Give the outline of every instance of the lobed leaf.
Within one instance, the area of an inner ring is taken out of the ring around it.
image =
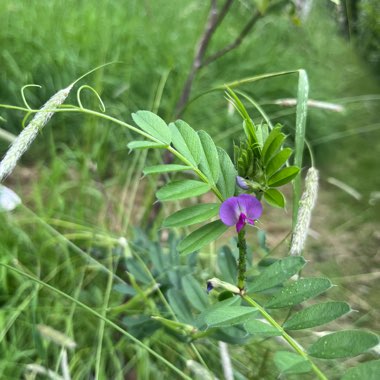
[[[211,183],[215,184],[218,180],[220,175],[220,166],[218,156],[218,152],[214,142],[210,136],[204,131],[199,131],[198,134],[202,146],[201,157],[199,166],[200,170],[204,173]]]
[[[215,240],[227,230],[228,226],[224,225],[220,220],[216,220],[205,225],[194,231],[184,239],[180,243],[177,248],[181,254],[188,254],[196,251]]]
[[[325,278],[306,278],[293,282],[285,287],[270,300],[266,305],[266,307],[271,308],[276,308],[289,307],[300,303],[306,300],[314,297],[320,294],[329,289],[332,285],[329,279]]]
[[[309,355],[319,358],[329,359],[353,357],[362,353],[379,344],[379,339],[377,335],[369,332],[357,330],[348,330],[332,333],[322,337],[309,347],[308,352]]]
[[[281,168],[287,161],[291,155],[292,153],[292,149],[290,148],[284,148],[279,152],[272,157],[268,163],[266,167],[266,176],[269,178]]]
[[[203,222],[219,214],[220,204],[216,203],[208,203],[206,204],[200,204],[188,207],[178,211],[166,218],[163,223],[163,227],[181,227],[194,224]]]
[[[274,287],[282,283],[287,280],[299,271],[306,263],[305,259],[300,256],[290,256],[283,259],[277,261],[262,271],[260,275],[253,279],[251,284],[248,285],[248,293],[256,292],[260,292]]]
[[[294,166],[289,166],[279,171],[270,177],[268,181],[268,185],[272,187],[278,187],[284,185],[289,182],[296,177],[299,172],[299,168]]]
[[[174,181],[169,183],[157,191],[156,194],[157,198],[161,201],[165,201],[183,199],[201,195],[209,191],[211,187],[207,184],[199,181],[193,180],[180,180],[178,181]]]
[[[351,311],[350,307],[347,303],[343,302],[328,302],[324,303],[313,305],[298,312],[293,315],[284,323],[283,328],[287,330],[297,330],[309,328],[322,325],[332,321]]]
[[[181,120],[177,120],[176,122],[169,124],[169,128],[171,132],[172,142],[177,151],[183,155],[193,166],[198,166],[201,159],[202,146],[198,135],[193,128],[192,128],[185,122]]]
[[[221,194],[224,199],[234,196],[235,192],[237,171],[228,154],[221,148],[217,147],[220,167],[220,174],[219,179],[217,183],[217,187]]]
[[[174,172],[178,171],[191,170],[192,168],[193,167],[183,165],[169,164],[164,164],[162,165],[158,165],[146,167],[143,171],[144,176],[145,175],[156,174],[170,172]]]
[[[171,134],[169,129],[166,123],[160,117],[153,113],[149,111],[139,111],[131,115],[134,121],[141,129],[149,134],[156,139],[167,145],[171,144]]]
[[[264,191],[264,198],[267,203],[274,207],[284,208],[286,204],[286,200],[285,197],[282,192],[276,189],[271,188]]]

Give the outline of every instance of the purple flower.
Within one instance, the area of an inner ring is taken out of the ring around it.
[[[242,194],[236,197],[231,197],[224,201],[221,205],[219,214],[222,221],[225,225],[230,226],[236,225],[237,232],[240,232],[241,230],[247,223],[253,225],[255,220],[261,216],[263,208],[259,200],[255,197],[251,195],[247,194]]]

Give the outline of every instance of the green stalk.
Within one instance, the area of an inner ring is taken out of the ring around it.
[[[246,265],[247,247],[245,237],[245,227],[243,227],[238,234],[238,241],[237,246],[239,250],[238,269],[238,282],[237,286],[241,291],[244,290],[245,285],[246,273]]]
[[[281,333],[281,335],[297,353],[310,363],[313,370],[320,380],[329,380],[318,367],[311,359],[302,347],[289,335],[286,332],[282,327],[282,326],[278,324],[264,308],[256,302],[250,297],[246,295],[242,295],[242,298],[248,303],[259,310],[259,311],[266,320]]]

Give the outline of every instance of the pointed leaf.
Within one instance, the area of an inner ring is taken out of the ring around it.
[[[264,143],[264,145],[262,149],[262,157],[265,157],[269,148],[272,143],[281,133],[282,126],[280,125],[276,125],[269,134],[267,138]]]
[[[220,220],[216,220],[201,227],[193,232],[180,242],[178,249],[181,254],[188,254],[198,250],[204,246],[210,243],[215,240],[227,230],[228,226],[224,225]]]
[[[260,275],[253,279],[248,286],[248,293],[258,292],[272,288],[284,282],[297,273],[301,270],[306,263],[304,258],[300,256],[290,256],[283,259],[277,261],[262,271]]]
[[[156,194],[157,198],[161,201],[165,201],[183,199],[198,196],[204,194],[210,190],[210,186],[207,184],[199,181],[193,180],[181,180],[175,181],[169,183],[157,191]]]
[[[294,166],[289,166],[279,171],[269,178],[268,183],[269,186],[274,187],[278,187],[283,185],[289,182],[294,178],[296,177],[299,172],[299,168]]]
[[[282,192],[276,189],[270,188],[264,192],[264,198],[267,203],[274,207],[284,208],[286,204],[286,200]]]
[[[236,259],[233,255],[231,249],[227,246],[223,246],[218,254],[217,260],[219,269],[222,275],[221,280],[231,283],[235,283],[237,276],[237,263]]]
[[[322,337],[309,347],[308,351],[309,355],[319,358],[329,359],[353,357],[362,353],[379,344],[379,339],[377,335],[369,332],[357,330],[347,330],[333,333]]]
[[[267,166],[266,167],[266,174],[268,178],[270,177],[280,169],[287,161],[291,155],[292,153],[292,149],[290,148],[285,148],[278,153],[269,161]]]
[[[199,311],[203,311],[208,307],[209,303],[209,299],[207,295],[206,289],[201,287],[199,283],[195,280],[193,276],[189,274],[182,278],[182,283],[183,289],[188,301],[190,302],[193,307]]]
[[[146,175],[162,173],[189,170],[193,169],[191,168],[193,167],[182,165],[170,164],[166,164],[164,165],[158,165],[147,167],[143,170],[143,174]]]
[[[313,305],[300,311],[293,315],[287,320],[283,326],[287,330],[296,330],[309,328],[322,325],[332,321],[351,311],[350,307],[347,303],[343,302],[327,302]]]
[[[277,367],[282,374],[293,374],[306,373],[311,370],[311,366],[310,362],[305,359],[298,354],[290,352],[284,351],[277,351],[274,356],[274,361]]]
[[[281,331],[280,331],[268,323],[265,322],[258,319],[252,319],[245,323],[244,327],[246,331],[250,334],[256,335],[260,335],[262,337],[280,336],[282,335]]]
[[[263,156],[264,160],[264,164],[268,165],[269,161],[274,157],[281,148],[283,144],[286,137],[284,133],[279,133],[273,140],[266,151],[265,155]]]
[[[174,313],[180,322],[191,323],[192,319],[193,319],[185,298],[183,292],[173,288],[168,290],[167,295],[168,300],[171,307]]]
[[[222,148],[217,147],[219,159],[220,167],[220,174],[219,179],[217,183],[217,187],[221,193],[224,199],[231,197],[235,194],[235,188],[237,172],[230,158],[226,152]]]
[[[220,204],[216,203],[208,203],[206,204],[199,204],[185,208],[176,212],[165,219],[163,223],[163,227],[181,227],[194,224],[203,222],[210,219],[215,216],[219,213]]]
[[[172,139],[172,143],[178,152],[182,154],[193,166],[197,166],[199,164],[201,157],[202,146],[198,135],[193,128],[192,128],[185,122],[181,120],[178,120],[174,123],[169,124],[169,128],[171,132]]]
[[[156,139],[167,145],[169,145],[171,141],[171,134],[169,129],[166,123],[160,117],[153,113],[149,111],[139,111],[131,115],[134,121],[141,129],[149,134]]]
[[[202,147],[201,158],[199,166],[200,169],[206,176],[210,181],[210,182],[215,184],[218,181],[220,173],[220,166],[218,158],[218,152],[214,142],[210,136],[204,131],[199,131],[198,133]]]
[[[380,360],[374,360],[360,364],[353,368],[348,369],[344,375],[341,380],[378,380],[380,372]]]
[[[127,144],[127,147],[131,150],[147,149],[152,148],[163,148],[167,147],[167,144],[163,144],[150,141],[132,141]]]
[[[225,307],[220,307],[215,310],[206,311],[204,315],[204,320],[209,327],[223,327],[232,326],[237,324],[241,324],[245,322],[251,318],[257,313],[257,309],[252,307],[238,306],[223,306]]]
[[[291,283],[285,287],[274,296],[266,305],[266,307],[271,308],[276,308],[289,307],[300,303],[306,300],[314,297],[322,293],[332,287],[330,280],[326,278],[306,278]]]

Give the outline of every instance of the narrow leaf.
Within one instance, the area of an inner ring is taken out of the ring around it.
[[[224,199],[231,197],[235,194],[236,180],[237,172],[230,158],[226,152],[221,148],[217,147],[220,166],[220,174],[219,179],[217,183],[217,187],[221,193]]]
[[[268,183],[269,186],[274,187],[278,187],[290,182],[299,172],[299,168],[294,166],[289,166],[279,171],[269,178]]]
[[[270,188],[264,192],[264,198],[267,203],[274,207],[284,208],[286,204],[286,200],[282,192],[276,189]]]
[[[163,144],[150,141],[132,141],[127,144],[127,147],[131,150],[136,150],[154,148],[163,148],[167,147],[167,144]]]
[[[291,155],[292,153],[292,149],[290,148],[286,148],[284,149],[283,149],[279,152],[269,161],[267,166],[266,169],[266,175],[268,178],[270,177],[282,167],[287,161]]]
[[[285,323],[283,327],[288,330],[296,330],[309,328],[322,325],[332,321],[338,318],[347,313],[351,310],[349,305],[344,302],[327,302],[314,305],[304,309],[291,316]]]
[[[174,313],[180,322],[191,323],[192,319],[193,319],[185,298],[183,292],[173,288],[168,290],[167,295],[168,300],[171,307]]]
[[[360,364],[353,368],[348,369],[344,375],[341,380],[378,380],[380,372],[380,360],[374,360]]]
[[[199,249],[215,240],[227,230],[228,226],[224,225],[220,220],[216,220],[201,227],[193,232],[180,242],[178,249],[181,254],[188,254],[193,252]]]
[[[259,336],[263,337],[279,336],[283,334],[277,329],[271,325],[267,323],[257,319],[252,319],[245,323],[244,327],[246,331],[250,334],[257,335],[261,335]]]
[[[204,322],[211,327],[223,327],[232,326],[237,324],[241,324],[253,317],[253,315],[257,313],[257,309],[252,307],[236,306],[225,306],[210,311],[205,313],[204,318]]]
[[[218,157],[218,152],[214,142],[210,136],[204,131],[199,131],[198,133],[202,147],[201,156],[199,167],[200,169],[206,176],[210,181],[210,182],[215,184],[218,181],[220,173],[220,167]]]
[[[274,361],[277,367],[282,374],[293,374],[306,373],[311,370],[311,366],[310,362],[305,359],[298,354],[290,352],[284,351],[277,351],[274,356]]]
[[[210,186],[207,184],[199,181],[193,180],[181,180],[175,181],[169,183],[157,191],[156,194],[157,198],[161,201],[165,201],[183,199],[196,196],[202,195],[210,190]]]
[[[329,289],[332,285],[329,279],[323,278],[306,278],[291,283],[285,287],[269,301],[266,305],[266,307],[271,308],[276,308],[289,307],[300,303],[306,300],[314,297],[320,294]]]
[[[147,167],[143,170],[144,175],[156,174],[160,173],[173,172],[179,171],[190,170],[192,169],[192,167],[183,165],[170,164],[167,164],[163,165],[158,165]]]
[[[156,139],[167,145],[169,145],[171,141],[171,134],[169,129],[166,123],[160,117],[153,113],[149,111],[139,111],[131,115],[134,121],[141,129],[149,134]]]
[[[237,262],[235,258],[232,253],[231,249],[227,246],[223,246],[218,254],[217,261],[219,269],[222,275],[222,279],[227,282],[232,283],[236,283],[237,273]]]
[[[379,339],[377,335],[369,332],[357,330],[347,330],[333,333],[322,337],[309,347],[308,351],[309,355],[319,358],[329,359],[353,357],[362,353],[379,344]]]
[[[262,151],[262,156],[265,157],[269,148],[272,143],[281,133],[282,126],[280,125],[276,125],[269,134],[267,138],[264,143],[264,145]]]
[[[200,204],[188,207],[178,211],[167,218],[165,220],[163,223],[163,227],[181,227],[194,224],[203,222],[210,219],[215,216],[219,213],[220,204],[216,203],[210,203],[206,204]]]
[[[251,284],[248,285],[248,292],[259,292],[268,289],[272,288],[282,283],[287,280],[299,271],[306,263],[305,259],[300,256],[290,256],[283,259],[277,261],[262,271],[260,275],[253,279]]]
[[[271,159],[275,156],[282,146],[286,137],[284,133],[279,133],[274,139],[271,143],[266,151],[265,155],[263,156],[264,162],[267,165]]]
[[[193,307],[199,311],[205,310],[209,304],[209,299],[207,295],[206,289],[201,287],[199,283],[195,280],[193,276],[189,274],[182,278],[182,283],[183,289],[188,301],[190,302]]]
[[[193,166],[197,166],[199,164],[201,157],[202,146],[198,135],[193,128],[191,128],[188,124],[181,120],[178,120],[174,123],[169,124],[169,128],[171,132],[172,142],[177,151],[183,155]]]

